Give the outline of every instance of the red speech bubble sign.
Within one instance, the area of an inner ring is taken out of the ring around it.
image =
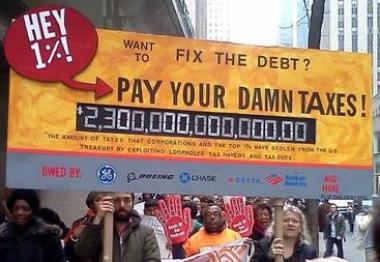
[[[68,86],[75,89],[87,91],[95,91],[95,97],[99,98],[114,91],[107,84],[97,77],[96,84],[86,83],[76,81],[72,78],[89,65],[96,53],[98,40],[96,30],[89,20],[74,9],[57,5],[47,5],[36,8],[30,9],[13,22],[5,35],[4,44],[5,55],[12,68],[20,74],[28,78],[40,81],[51,82],[63,82]]]

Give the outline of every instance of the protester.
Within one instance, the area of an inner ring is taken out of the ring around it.
[[[197,217],[201,212],[201,208],[202,210],[201,206],[201,202],[199,197],[193,197],[192,201],[196,204],[197,208]]]
[[[182,195],[181,198],[182,204],[189,202],[193,201],[192,200],[192,199],[190,195]]]
[[[196,218],[196,219],[199,223],[203,224],[203,213],[202,213],[205,207],[209,205],[209,204],[213,204],[215,202],[213,198],[212,197],[204,196],[200,198],[200,202],[201,208],[200,212]]]
[[[155,212],[158,207],[158,200],[154,199],[151,199],[147,201],[146,200],[144,210],[144,214],[142,217],[141,224],[153,229],[155,234],[156,240],[157,240],[160,252],[161,259],[171,259],[172,257],[172,252],[170,243],[165,234],[164,228],[156,217],[156,216]]]
[[[270,207],[267,204],[263,202],[258,202],[254,207],[254,220],[255,222],[253,228],[252,233],[250,237],[253,240],[257,240],[257,241],[261,239],[265,236],[266,231],[268,228],[272,220],[272,211]]]
[[[353,203],[354,202],[350,201],[346,203],[348,204],[347,211],[347,218],[349,225],[350,231],[353,235],[354,227],[354,223],[355,217]]]
[[[337,210],[337,204],[330,204],[330,212],[327,216],[327,225],[324,231],[324,239],[327,239],[326,244],[326,249],[323,257],[328,257],[332,255],[333,251],[333,245],[335,244],[337,247],[337,256],[344,259],[343,246],[343,241],[345,234],[346,227],[345,223],[345,219],[343,215]]]
[[[166,196],[165,200],[159,200],[159,208],[156,212],[157,217],[163,226],[166,234],[173,247],[173,258],[179,259],[192,256],[218,246],[232,242],[241,238],[240,234],[226,227],[224,214],[222,208],[216,204],[210,204],[204,208],[203,213],[204,227],[189,238],[189,234],[192,229],[191,209],[187,208],[182,209],[181,203],[181,199],[179,195]]]
[[[327,216],[330,211],[330,204],[328,200],[329,199],[323,199],[321,203],[318,207],[318,220],[319,232],[324,232],[327,226]]]
[[[236,240],[241,239],[241,236],[236,232],[226,227],[225,221],[225,217],[223,215],[222,208],[216,204],[209,204],[203,211],[203,215],[204,227],[188,239],[183,245],[184,256],[188,257],[217,246],[225,244]],[[183,258],[181,257],[174,257],[177,258]]]
[[[69,230],[61,219],[57,212],[49,208],[41,208],[39,212],[38,216],[48,224],[50,224],[58,226],[61,230],[60,239],[62,239],[65,237]]]
[[[96,214],[97,205],[99,205],[101,199],[104,195],[104,193],[98,192],[90,192],[87,196],[85,201],[88,208],[85,215],[73,222],[71,228],[64,238],[64,250],[67,260],[71,262],[80,262],[86,260],[81,259],[76,256],[74,248],[75,244],[86,224],[90,222],[94,218]]]
[[[301,210],[303,212],[307,211],[306,210],[306,207],[303,200],[301,199],[297,199],[295,206]]]
[[[99,261],[103,258],[102,249],[102,223],[105,216],[106,212],[112,212],[114,219],[113,244],[113,261],[134,262],[160,261],[160,254],[158,244],[152,229],[140,223],[141,219],[137,212],[133,210],[134,197],[133,193],[117,193],[113,196],[106,195],[102,197],[98,206],[96,206],[96,214],[92,221],[86,225],[79,237],[75,245],[75,250],[78,257],[83,258],[91,258],[95,261]]]
[[[192,226],[191,231],[189,235],[190,236],[191,236],[199,231],[203,226],[203,225],[199,223],[196,219],[198,209],[197,208],[196,204],[192,201],[189,201],[182,204],[182,208],[189,208],[191,212],[190,211],[192,222]]]
[[[51,262],[62,262],[66,261],[64,255],[59,238],[60,231],[59,227],[45,223],[44,221],[37,217],[40,207],[39,199],[36,192],[32,190],[22,189],[15,189],[8,198],[6,204],[10,214],[10,219],[5,223],[0,226],[0,262],[22,262],[26,261]]]
[[[268,229],[266,237],[255,243],[255,252],[251,262],[262,262],[273,261],[276,255],[280,255],[283,256],[285,261],[290,262],[304,262],[308,259],[312,259],[317,257],[317,252],[309,244],[309,235],[307,232],[306,220],[302,212],[296,207],[292,206],[284,207],[283,220],[283,238],[274,238],[274,227],[273,223]]]
[[[134,209],[139,215],[143,215],[144,213],[144,207],[146,202],[152,199],[156,199],[154,198],[158,196],[152,193],[142,193],[138,199],[135,199],[134,208]]]
[[[372,238],[373,236],[373,248],[375,252],[376,258],[375,262],[380,260],[380,203],[378,199],[374,205],[374,213],[372,223],[373,233]]]

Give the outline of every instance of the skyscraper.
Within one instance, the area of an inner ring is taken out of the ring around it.
[[[308,35],[310,19],[311,9],[311,0],[282,0],[281,2],[279,26],[279,35],[278,44],[281,46],[295,47],[304,48],[308,48]]]
[[[367,53],[372,54],[373,76],[373,94],[374,96],[380,91],[380,51],[378,47],[379,39],[378,29],[380,24],[380,1],[376,0],[326,0],[324,20],[322,28],[321,45],[321,49],[325,49],[338,51]]]
[[[231,30],[231,15],[230,11],[231,9],[232,1],[228,0],[213,0],[211,1],[207,1],[207,39],[212,40],[229,41],[231,40],[230,36]]]

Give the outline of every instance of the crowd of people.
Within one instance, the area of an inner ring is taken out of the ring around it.
[[[287,201],[283,210],[282,237],[277,237],[274,228],[274,215],[270,200],[262,199],[245,198],[243,203],[243,197],[227,199],[222,197],[165,195],[143,194],[138,201],[133,193],[112,193],[90,192],[86,199],[88,210],[68,228],[60,219],[58,214],[52,210],[40,207],[38,195],[35,191],[26,189],[17,189],[12,191],[6,202],[6,212],[0,227],[0,262],[28,261],[75,262],[102,261],[103,257],[102,241],[103,223],[105,215],[109,212],[113,213],[114,222],[113,241],[113,261],[133,262],[146,261],[157,261],[187,258],[242,239],[252,247],[250,261],[257,262],[274,261],[276,256],[281,256],[287,262],[300,262],[318,259],[318,254],[311,244],[304,212],[305,206],[301,200]],[[332,257],[334,244],[337,248],[337,256],[343,259],[343,247],[342,242],[345,236],[345,219],[339,212],[336,205],[325,202],[320,205],[324,218],[320,226],[326,240],[326,250],[323,257]],[[375,211],[371,221],[372,255],[380,253],[380,218]],[[376,257],[370,261],[378,261]]]

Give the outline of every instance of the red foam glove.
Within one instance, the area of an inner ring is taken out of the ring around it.
[[[248,237],[252,234],[252,230],[254,223],[254,216],[253,207],[250,205],[245,205],[244,202],[243,197],[235,197],[230,200],[230,203],[226,203],[224,206],[226,211],[224,214],[228,226],[233,230],[239,233],[243,237]]]
[[[180,195],[170,195],[165,200],[159,200],[159,206],[156,211],[156,215],[158,219],[163,226],[166,235],[168,239],[172,245],[176,244],[183,243],[188,239],[189,233],[192,228],[192,222],[189,207],[182,210],[181,199]]]

